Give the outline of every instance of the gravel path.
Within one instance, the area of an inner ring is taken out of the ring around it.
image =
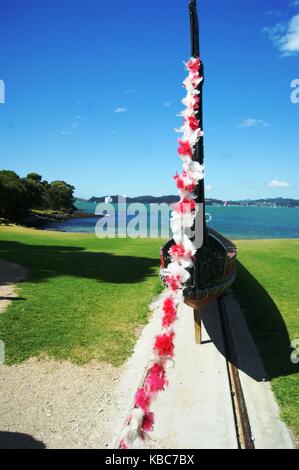
[[[0,366],[0,448],[32,447],[39,448],[101,448],[110,447],[115,437],[115,420],[119,415],[118,384],[123,368],[117,368],[105,363],[92,362],[85,366],[80,367],[70,363],[44,359],[43,360],[32,359],[16,366]],[[24,268],[15,264],[0,260],[0,309],[2,313],[9,303],[11,298],[17,297],[17,290],[15,284],[25,279],[27,272]]]
[[[1,397],[0,420],[0,448],[7,447],[8,439],[11,439],[11,447],[17,447],[20,439],[19,433],[26,435],[21,439],[20,447],[35,447],[44,446],[48,448],[100,448],[111,447],[111,442],[114,436],[113,420],[118,414],[118,403],[116,397],[121,368],[117,369],[109,365],[94,362],[82,367],[76,366],[67,362],[60,363],[53,360],[43,360],[32,359],[22,364],[8,367],[0,366],[0,383]],[[33,437],[37,442],[32,442],[29,436]],[[5,434],[9,432],[18,434]]]
[[[17,297],[15,284],[25,279],[27,275],[27,270],[19,265],[2,260],[0,260],[0,315],[7,306],[13,299]]]

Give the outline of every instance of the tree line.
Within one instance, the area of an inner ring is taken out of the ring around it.
[[[42,176],[36,173],[30,173],[25,177],[21,177],[13,171],[3,170],[0,173],[0,218],[13,222],[21,222],[28,216],[31,210],[51,210],[67,212],[72,212],[74,209],[74,192],[75,188],[69,184],[63,181],[54,181],[50,183],[42,178]]]

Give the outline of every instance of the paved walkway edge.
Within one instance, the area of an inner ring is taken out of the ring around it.
[[[225,302],[237,357],[239,368],[239,372],[241,383],[249,417],[254,444],[256,449],[295,449],[289,430],[280,418],[279,408],[273,393],[270,383],[265,381],[266,374],[252,337],[248,329],[245,319],[238,303],[231,294],[225,297]],[[246,373],[246,370],[250,371],[255,378]]]
[[[203,338],[205,343],[201,345],[195,345],[193,311],[183,303],[179,309],[179,319],[176,324],[175,357],[175,367],[168,373],[169,387],[159,395],[153,406],[156,419],[155,430],[151,435],[152,439],[145,446],[152,449],[237,449],[238,445],[234,422],[234,418],[225,357],[220,354],[205,331]],[[133,355],[127,363],[119,388],[119,406],[120,412],[118,422],[115,422],[115,429],[120,433],[125,418],[130,411],[134,394],[143,376],[150,357],[154,338],[160,330],[161,319],[160,313],[156,311],[137,342]],[[211,306],[209,314],[215,316],[214,326],[221,341],[221,327],[215,311],[215,306]],[[117,439],[116,435],[113,447]]]

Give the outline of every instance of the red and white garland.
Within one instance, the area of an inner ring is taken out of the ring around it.
[[[190,276],[188,269],[193,266],[193,257],[196,251],[195,247],[187,235],[187,231],[193,226],[197,212],[194,191],[200,180],[204,179],[204,167],[197,162],[192,160],[196,144],[203,135],[201,124],[197,119],[197,114],[201,97],[200,96],[199,85],[203,79],[200,75],[200,69],[201,63],[199,57],[193,57],[185,65],[189,73],[183,84],[187,91],[187,95],[182,101],[185,107],[180,115],[184,120],[183,126],[177,130],[183,134],[179,142],[178,152],[183,161],[183,174],[174,176],[180,197],[180,201],[174,205],[170,223],[175,243],[169,251],[171,262],[166,269],[161,269],[161,274],[165,280],[167,288],[166,292],[158,302],[152,306],[153,309],[160,308],[162,316],[162,332],[155,338],[152,360],[146,374],[143,386],[135,393],[135,407],[131,414],[128,418],[120,438],[119,447],[125,449],[139,447],[140,441],[144,441],[149,432],[153,431],[154,425],[154,415],[151,411],[151,405],[159,392],[163,391],[168,384],[167,377],[167,369],[173,365],[175,331],[174,324],[177,318],[178,307],[183,297],[183,289]]]

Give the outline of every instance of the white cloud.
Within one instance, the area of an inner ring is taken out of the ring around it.
[[[266,27],[262,30],[268,37],[268,38],[274,45],[278,49],[282,56],[290,56],[295,55],[299,53],[299,14],[294,16],[286,23],[278,23],[272,27]]]
[[[67,136],[76,135],[76,131],[77,131],[81,123],[80,121],[84,118],[82,117],[84,116],[78,115],[74,118],[75,120],[71,123],[70,127],[66,128],[63,130],[58,132],[58,135],[63,136]]]
[[[75,132],[69,131],[61,131],[59,134],[63,136],[75,135]]]
[[[115,109],[114,112],[115,113],[117,114],[122,113],[128,112],[129,111],[125,108],[123,107],[119,107]]]
[[[263,120],[258,119],[248,118],[241,122],[241,123],[239,126],[239,128],[248,128],[261,126],[262,127],[269,127],[269,124]]]
[[[162,105],[166,108],[171,107],[172,103],[169,101],[167,101]]]
[[[288,182],[276,180],[273,180],[268,183],[268,187],[273,188],[290,188],[291,186]]]

